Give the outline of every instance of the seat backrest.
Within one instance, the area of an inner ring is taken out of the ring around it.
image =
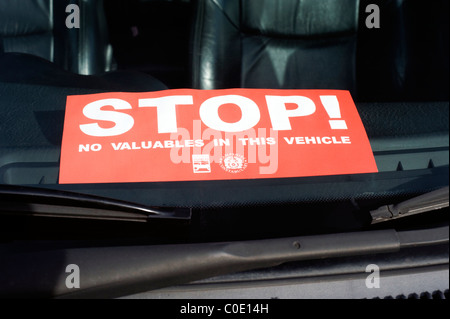
[[[103,9],[103,1],[93,0],[1,0],[0,5],[0,38],[4,52],[15,52],[26,53],[38,56],[53,62],[66,70],[81,74],[95,74],[107,71],[111,68],[112,52],[109,45],[106,22]],[[80,28],[67,28],[66,20],[71,11],[66,12],[67,4],[77,4],[80,11]]]
[[[52,20],[53,22],[52,13],[51,0],[38,0],[34,1],[24,0],[5,0],[0,2],[0,34],[3,39],[4,52],[17,52],[28,53],[42,57],[48,60],[53,60],[54,56],[53,45]]]
[[[358,23],[358,1],[352,0],[241,0],[237,1],[215,0],[197,0],[192,45],[192,84],[194,88],[215,89],[233,87],[264,88],[346,89],[355,91],[355,70],[356,38]]]

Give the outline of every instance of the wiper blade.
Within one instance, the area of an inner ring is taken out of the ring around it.
[[[449,188],[448,186],[410,199],[396,204],[382,206],[375,210],[370,211],[372,218],[372,224],[383,222],[400,218],[444,208],[449,206]]]
[[[4,185],[0,185],[0,216],[3,214],[71,218],[91,219],[102,220],[111,220],[144,222],[154,219],[172,219],[189,220],[191,217],[191,209],[187,208],[164,207],[149,207],[128,202],[64,191],[18,186]]]

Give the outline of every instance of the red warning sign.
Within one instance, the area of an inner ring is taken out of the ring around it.
[[[68,96],[67,101],[61,153],[60,183],[94,183],[214,180],[277,178],[378,172],[365,130],[349,92],[340,90],[283,90],[249,89],[206,90],[178,89],[143,93],[106,93],[86,95]]]

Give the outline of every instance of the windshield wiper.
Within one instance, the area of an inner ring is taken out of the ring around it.
[[[113,298],[170,286],[182,284],[219,275],[260,268],[276,266],[286,262],[397,252],[405,248],[440,245],[449,242],[449,229],[447,225],[439,228],[403,231],[383,230],[310,236],[235,242],[184,244],[73,248],[26,252],[11,252],[2,256],[4,261],[0,265],[0,297],[52,297],[75,298]],[[81,283],[78,289],[69,289],[66,285],[65,268],[70,264],[79,266],[81,274]]]
[[[412,215],[431,211],[447,207],[449,206],[449,188],[448,186],[410,199],[396,204],[382,206],[375,210],[370,211],[372,218],[372,224],[388,221]]]
[[[0,185],[0,216],[3,214],[71,218],[91,219],[102,220],[111,220],[144,222],[154,219],[172,219],[189,220],[191,217],[191,209],[187,208],[161,207],[149,207],[128,202],[110,199],[101,197],[48,189],[42,189],[29,187],[5,185]]]

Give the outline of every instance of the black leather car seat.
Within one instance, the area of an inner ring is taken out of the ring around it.
[[[7,83],[12,83],[42,87],[59,87],[62,93],[67,89],[80,89],[79,92],[96,90],[101,91],[147,91],[162,90],[167,88],[164,84],[150,75],[134,71],[116,71],[109,72],[111,65],[111,51],[108,44],[108,38],[102,0],[2,0],[0,4],[0,85]],[[68,28],[65,21],[72,11],[66,10],[67,4],[78,4],[80,12],[80,28]]]
[[[103,0],[1,0],[0,5],[0,45],[4,52],[15,52],[26,53],[41,57],[55,63],[64,69],[75,73],[88,75],[101,73],[110,70],[112,65],[112,52],[108,39],[106,20],[104,15]],[[66,19],[71,12],[66,12],[67,4],[77,4],[80,10],[80,28],[67,28]]]
[[[193,88],[214,89],[236,87],[258,88],[345,89],[354,91],[356,86],[355,71],[356,38],[358,25],[358,1],[352,0],[238,0],[234,1],[220,0],[199,0],[196,4],[195,24],[192,42],[192,84]]]

